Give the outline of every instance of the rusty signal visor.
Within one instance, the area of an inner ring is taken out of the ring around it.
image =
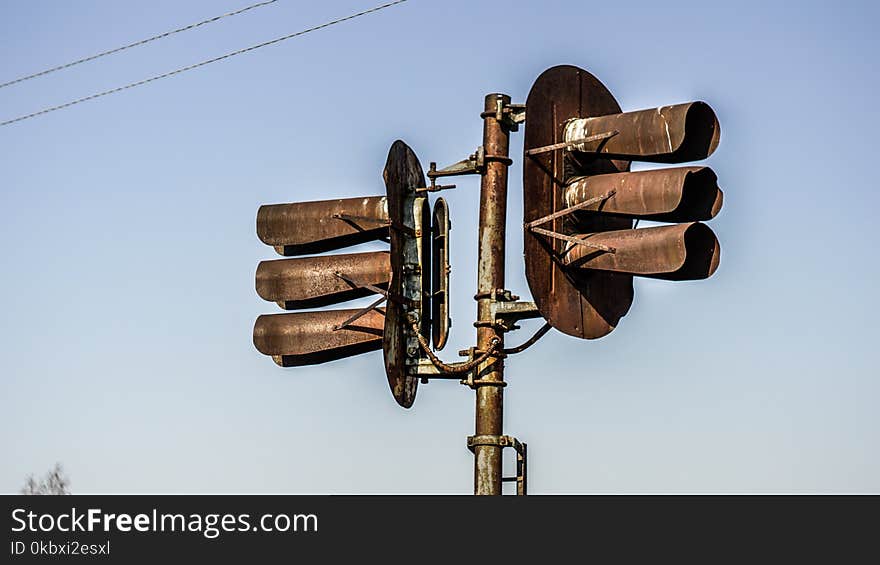
[[[704,224],[695,222],[693,223],[637,229],[619,230],[576,236],[586,242],[613,248],[613,252],[602,251],[590,246],[573,243],[564,251],[562,261],[570,268],[608,271],[671,280],[689,280],[704,279],[712,275],[717,268],[720,260],[720,246],[712,230]]]
[[[256,320],[253,333],[253,343],[259,352],[271,356],[278,365],[286,367],[318,364],[381,349],[385,318],[381,309],[368,311],[351,324],[341,329],[336,328],[357,313],[357,309],[317,311],[261,315]]]
[[[574,207],[589,200],[597,201],[581,210],[626,217],[668,222],[704,221],[713,218],[720,211],[723,201],[723,193],[718,187],[716,174],[709,167],[682,167],[676,168],[606,174],[576,178],[567,184],[564,194],[566,207]],[[613,193],[606,199],[598,200],[599,195]]]
[[[365,284],[386,289],[391,279],[391,263],[388,251],[316,256],[263,261],[259,264],[256,273],[256,291],[263,299],[276,302],[284,309],[316,308],[374,294]]]
[[[664,163],[677,163],[704,159],[713,153],[720,141],[720,128],[716,115],[708,104],[700,101],[637,111],[583,118],[574,118],[567,121],[564,128],[564,140],[571,145],[570,151],[599,154],[603,157]],[[614,133],[611,137],[577,145],[578,140],[606,133]]]
[[[432,235],[432,288],[431,305],[432,311],[431,318],[433,346],[435,350],[442,350],[447,342],[449,330],[451,324],[449,312],[450,296],[450,272],[449,233],[451,226],[448,204],[442,197],[435,201],[433,212]]]
[[[269,205],[260,206],[257,216],[257,234],[261,241],[274,247],[279,254],[287,256],[324,252],[386,238],[388,234],[389,216],[386,196],[372,196],[368,197]]]

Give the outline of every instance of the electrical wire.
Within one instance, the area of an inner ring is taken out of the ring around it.
[[[227,13],[157,35],[116,48],[101,52],[97,54],[57,66],[35,73],[18,78],[7,82],[0,83],[0,88],[4,88],[61,70],[65,69],[138,46],[146,44],[169,36],[196,28],[222,19],[240,14],[256,8],[262,7],[277,2],[277,0],[267,0],[246,7],[238,10]]]
[[[385,4],[297,32],[197,63],[139,81],[74,100],[1,122],[0,127],[6,126],[98,98],[136,87],[198,68],[264,47],[284,41],[315,31],[387,8],[408,1],[406,0],[397,0]]]

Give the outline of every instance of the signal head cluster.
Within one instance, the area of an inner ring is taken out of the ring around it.
[[[260,316],[256,321],[253,336],[255,347],[284,367],[321,363],[380,349],[384,351],[386,373],[393,396],[402,407],[413,405],[419,380],[415,370],[424,355],[417,335],[430,340],[433,329],[435,349],[444,346],[448,324],[446,300],[448,293],[448,247],[443,245],[448,231],[448,210],[442,198],[437,201],[433,230],[423,170],[413,151],[402,140],[392,144],[383,173],[386,195],[261,206],[257,216],[257,235],[281,255],[297,257],[260,262],[256,274],[256,293],[286,310],[318,308],[375,294],[379,299],[362,309],[313,310]],[[312,255],[371,241],[387,241],[390,250],[342,254]],[[442,255],[444,269],[432,274],[431,248],[437,248]],[[432,279],[442,292],[443,303],[434,304],[435,315],[432,321]]]
[[[723,197],[714,172],[707,167],[683,167],[630,172],[630,162],[679,163],[707,158],[719,144],[720,127],[712,109],[702,101],[624,113],[607,88],[589,72],[573,66],[556,66],[545,71],[534,84],[527,99],[523,173],[526,276],[537,307],[552,326],[569,335],[589,339],[600,338],[613,330],[632,305],[634,276],[679,280],[707,278],[718,268],[720,245],[709,227],[699,222],[711,219],[721,208]],[[673,225],[635,229],[634,219],[679,223]]]

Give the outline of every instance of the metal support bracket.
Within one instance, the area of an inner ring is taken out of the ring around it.
[[[537,227],[559,218],[573,213],[574,212],[605,201],[616,194],[616,189],[612,189],[604,194],[591,198],[573,206],[566,208],[524,224],[525,229],[532,231]]]
[[[347,222],[359,228],[364,229],[358,225],[358,222],[373,224],[377,224],[383,226],[391,226],[391,220],[378,220],[372,217],[358,215],[343,213],[335,213],[330,216],[335,219],[338,219]]]
[[[472,348],[474,355],[470,355],[467,361],[452,363],[443,362],[432,352],[426,339],[422,336],[418,336],[419,345],[428,359],[421,358],[414,360],[408,372],[411,376],[421,377],[421,382],[426,383],[429,378],[452,379],[460,379],[460,375],[467,374],[466,378],[461,380],[461,384],[468,384],[472,386],[480,381],[474,381],[476,371],[480,365],[491,357],[499,359],[504,357],[500,347],[500,339],[494,339],[492,345],[488,351],[476,353],[476,348]],[[497,383],[504,387],[506,383]]]
[[[507,332],[519,328],[516,324],[518,320],[538,318],[542,317],[535,303],[524,301],[505,301],[493,300],[490,305],[492,316],[491,323],[501,331]],[[475,322],[476,325],[481,322]]]
[[[383,297],[388,300],[412,308],[416,308],[416,302],[403,296],[394,293],[390,293],[388,290],[377,287],[374,285],[363,282],[353,278],[340,272],[335,272],[334,275],[348,284],[354,289],[363,288]],[[405,268],[403,272],[407,272]]]
[[[431,185],[427,187],[423,187],[414,189],[415,193],[439,192],[439,191],[456,188],[456,184],[442,185],[437,185],[433,179],[432,180]]]
[[[509,131],[513,132],[518,131],[519,124],[524,122],[526,118],[526,104],[505,104],[501,98],[497,98],[494,111],[485,111],[480,114],[481,118],[493,117],[504,125]]]
[[[439,170],[436,167],[436,162],[431,162],[427,175],[431,181],[431,188],[426,189],[432,192],[432,188],[436,187],[435,183],[437,178],[449,176],[457,176],[471,174],[481,174],[485,169],[485,152],[482,145],[475,150],[475,152],[465,159]]]
[[[519,124],[524,122],[526,118],[526,108],[525,104],[508,104],[502,108],[502,116],[501,120],[508,128],[512,132],[518,131],[519,127]]]
[[[516,482],[517,488],[517,494],[522,496],[527,495],[527,444],[507,435],[476,435],[467,437],[467,448],[473,452],[477,446],[495,446],[503,448],[508,447],[512,447],[516,452],[516,475],[512,477],[502,477],[502,482]]]
[[[333,327],[333,331],[338,331],[347,327],[371,311],[375,310],[381,313],[381,311],[377,307],[388,299],[387,294],[381,296],[376,300],[367,306],[359,310],[347,319],[339,324]]]
[[[600,252],[608,253],[612,254],[616,253],[616,248],[602,244],[593,243],[586,239],[576,237],[563,234],[537,227],[531,227],[528,231],[570,243],[595,249]]]
[[[575,146],[590,142],[606,140],[619,134],[619,131],[615,130],[613,131],[605,132],[570,141],[562,142],[540,147],[530,149],[524,152],[526,156],[531,156],[563,149],[570,149]]]
[[[423,384],[427,384],[429,379],[460,380],[461,378],[460,374],[448,373],[443,371],[433,363],[430,359],[420,358],[417,364],[411,367],[409,375],[420,377]],[[455,363],[449,364],[452,366],[462,365],[467,362]]]

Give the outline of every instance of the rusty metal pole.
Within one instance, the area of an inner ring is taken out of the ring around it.
[[[510,96],[495,93],[486,96],[484,112],[480,115],[484,120],[483,145],[485,156],[485,170],[481,178],[479,228],[477,311],[477,350],[486,351],[496,339],[500,340],[498,347],[503,347],[503,333],[494,326],[491,305],[497,289],[504,289],[506,212],[509,157],[509,130],[500,111],[510,103]],[[476,436],[501,438],[502,433],[503,411],[503,359],[491,356],[477,368],[475,420]],[[500,495],[502,491],[502,447],[500,442],[478,442],[473,446],[475,458],[474,491],[475,495]]]

